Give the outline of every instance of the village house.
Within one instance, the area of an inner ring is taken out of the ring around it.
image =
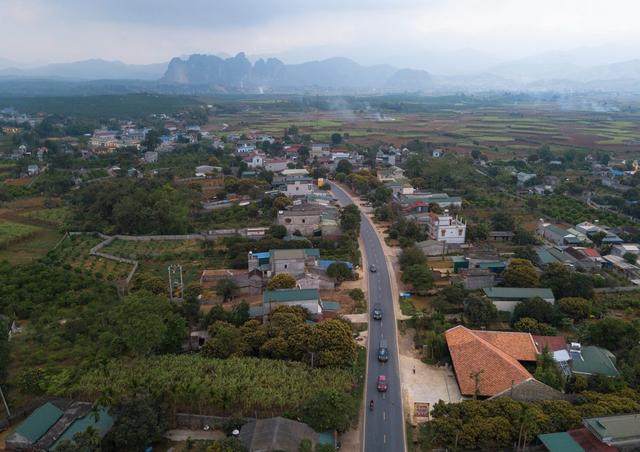
[[[541,434],[537,437],[545,449],[550,452],[585,451],[599,451],[606,452],[639,450],[640,446],[640,412],[628,414],[607,416],[583,419],[582,423],[584,427],[564,432]]]
[[[96,148],[104,148],[113,150],[113,149],[117,148],[120,144],[119,136],[120,132],[113,130],[106,130],[95,130],[91,138],[90,143],[91,147]]]
[[[254,169],[263,167],[266,156],[263,152],[259,151],[254,151],[243,157],[243,161],[246,163],[249,168]]]
[[[545,288],[527,288],[505,287],[489,287],[483,289],[484,294],[489,298],[499,311],[513,312],[516,305],[523,301],[535,298],[539,298],[551,304],[555,304],[555,298],[551,289]]]
[[[262,305],[257,309],[253,308],[252,316],[267,316],[275,309],[279,306],[298,306],[306,309],[314,318],[320,318],[322,314],[322,306],[318,289],[297,289],[290,289],[268,290],[263,293]]]
[[[144,159],[145,163],[156,163],[158,160],[158,152],[154,151],[146,151],[144,155]]]
[[[237,145],[236,152],[238,154],[247,154],[251,153],[256,150],[256,146],[254,144],[246,142],[244,142]]]
[[[273,158],[269,158],[264,160],[264,167],[266,171],[274,172],[275,173],[280,172],[287,169],[289,161],[285,159]]]
[[[98,407],[94,410],[93,404],[84,402],[77,402],[69,400],[58,399],[47,402],[35,410],[15,428],[13,432],[4,441],[6,449],[10,451],[27,451],[42,452],[56,449],[64,440],[72,440],[76,433],[85,431],[90,427],[98,434],[100,438],[104,437],[113,426],[114,420],[106,408]]]
[[[288,209],[278,212],[277,220],[277,224],[285,226],[289,234],[293,234],[298,233],[304,235],[311,235],[319,231],[323,208],[315,204],[303,203],[303,204],[291,206]]]
[[[565,229],[540,219],[536,231],[539,236],[557,245],[580,245],[580,240],[575,235],[570,233]]]
[[[314,192],[314,187],[313,183],[311,179],[306,181],[300,180],[290,182],[286,182],[282,192],[288,196],[293,198],[302,197],[306,196]]]
[[[627,254],[633,255],[637,257],[640,256],[640,245],[633,243],[622,243],[624,244],[619,244],[612,246],[609,254],[614,256],[623,257]]]
[[[310,156],[313,160],[313,158],[318,158],[320,157],[329,155],[331,147],[329,144],[323,143],[314,143],[311,145],[310,152]]]
[[[442,216],[434,213],[429,214],[427,226],[427,232],[432,240],[442,241],[453,244],[463,244],[465,241],[466,229],[466,225],[463,221],[456,217],[452,217],[446,210]]]
[[[240,295],[257,295],[262,292],[263,280],[261,273],[256,274],[250,270],[222,269],[210,270],[206,269],[202,272],[200,280],[201,287],[206,290],[215,290],[221,280],[232,280],[236,285]]]
[[[531,333],[470,330],[460,325],[447,330],[444,334],[450,353],[454,370],[461,394],[465,396],[485,398],[502,395],[507,391],[525,382],[536,380],[523,364],[532,364],[536,362],[541,351],[536,346]],[[526,395],[527,401],[564,398],[561,392],[551,390],[541,383],[537,382],[535,391],[528,390]]]
[[[618,377],[620,374],[616,367],[616,358],[610,351],[600,347],[594,346],[583,346],[579,343],[573,341],[569,346],[552,352],[553,358],[563,375],[567,378],[572,375],[580,375],[588,377],[598,375],[611,378]]]

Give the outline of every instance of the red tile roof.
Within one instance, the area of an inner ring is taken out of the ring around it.
[[[533,377],[516,359],[481,337],[473,331],[461,326],[457,326],[446,331],[445,335],[452,359],[457,379],[462,395],[473,395],[477,392],[481,396],[492,396]],[[478,378],[478,384],[476,389],[476,374]]]
[[[476,330],[472,330],[473,333],[485,340],[509,355],[519,361],[537,361],[538,351],[536,347],[531,333],[516,332],[482,331]]]
[[[567,343],[565,336],[543,336],[533,335],[533,339],[538,351],[538,353],[542,353],[546,346],[551,353],[559,350],[566,349]]]
[[[571,430],[567,432],[585,451],[594,452],[614,452],[619,450],[615,447],[603,443],[599,440],[586,428],[579,428],[581,429]]]

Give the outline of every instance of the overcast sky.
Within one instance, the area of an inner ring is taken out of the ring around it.
[[[632,0],[353,0],[0,0],[0,57],[18,61],[58,62],[97,58],[137,63],[164,62],[175,56],[193,53],[235,53],[243,50],[250,55],[277,55],[290,62],[338,56],[351,57],[362,63],[386,63],[430,69],[428,61],[449,53],[471,59],[470,48],[477,52],[475,58],[499,59],[518,58],[542,52],[597,46],[600,54],[610,53],[611,46],[622,47],[621,56],[640,57],[640,53],[632,55],[640,46],[640,1]]]

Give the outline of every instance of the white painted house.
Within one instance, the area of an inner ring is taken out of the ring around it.
[[[446,209],[444,215],[439,215],[434,213],[430,213],[427,226],[429,237],[433,240],[442,241],[451,244],[461,244],[465,243],[466,231],[466,224],[458,218],[450,215]]]

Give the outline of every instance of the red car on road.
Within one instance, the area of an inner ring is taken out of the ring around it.
[[[377,381],[377,390],[380,392],[386,392],[388,388],[388,383],[387,385],[386,377],[383,375],[379,375]]]

